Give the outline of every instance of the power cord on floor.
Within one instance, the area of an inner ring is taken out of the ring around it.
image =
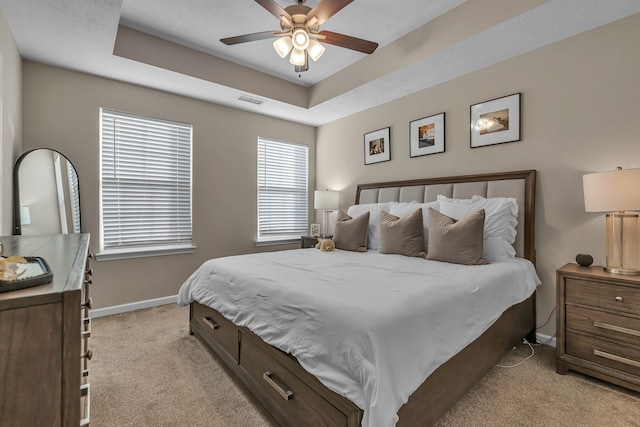
[[[527,338],[523,338],[523,344],[524,344],[528,345],[532,353],[519,362],[515,364],[511,365],[496,365],[497,367],[504,368],[513,368],[521,365],[527,360],[533,357],[535,353],[535,351],[532,345],[525,339]]]

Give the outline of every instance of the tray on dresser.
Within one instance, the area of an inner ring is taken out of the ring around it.
[[[18,279],[10,280],[0,280],[0,293],[13,291],[44,284],[51,282],[53,278],[53,274],[47,262],[42,257],[23,257],[27,260],[27,264],[20,264],[17,271],[24,271]]]

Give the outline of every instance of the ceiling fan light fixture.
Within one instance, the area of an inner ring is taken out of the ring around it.
[[[281,58],[285,58],[291,50],[293,46],[290,36],[285,36],[274,41],[273,45],[275,50]]]
[[[289,62],[293,65],[297,66],[301,66],[305,65],[306,59],[305,51],[303,50],[298,49],[294,47],[292,50],[290,57],[290,61]]]
[[[316,61],[322,56],[326,49],[323,45],[315,40],[309,40],[309,47],[308,45],[307,51],[309,55],[314,62]]]
[[[302,51],[306,49],[309,45],[310,39],[308,33],[305,29],[299,28],[293,32],[291,37],[293,46],[297,49]]]

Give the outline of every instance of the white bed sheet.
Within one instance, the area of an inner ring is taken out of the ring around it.
[[[498,319],[505,309],[528,298],[541,283],[530,261],[518,259],[479,266],[464,266],[375,252],[359,253],[343,251],[325,252],[309,249],[284,251],[227,257],[207,261],[181,286],[177,303],[184,306],[196,301],[211,307],[238,325],[247,327],[268,343],[296,357],[300,364],[330,389],[346,397],[364,410],[363,427],[391,427],[398,421],[397,411],[424,380],[438,367],[475,339]]]

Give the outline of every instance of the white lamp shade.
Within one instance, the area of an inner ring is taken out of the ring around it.
[[[588,174],[583,176],[583,183],[585,207],[585,212],[609,212],[636,211],[640,210],[640,169],[621,169],[612,171]]]
[[[305,51],[297,49],[294,47],[292,50],[290,57],[290,63],[293,65],[300,66],[304,66],[306,59]]]
[[[274,48],[280,57],[284,58],[288,55],[291,50],[293,46],[290,36],[286,36],[276,40],[273,44]]]
[[[314,209],[334,210],[339,207],[339,192],[333,191],[314,191]]]
[[[311,40],[309,41],[309,45],[306,51],[310,54],[309,55],[313,61],[316,61],[322,56],[326,49],[323,45],[315,40]]]

